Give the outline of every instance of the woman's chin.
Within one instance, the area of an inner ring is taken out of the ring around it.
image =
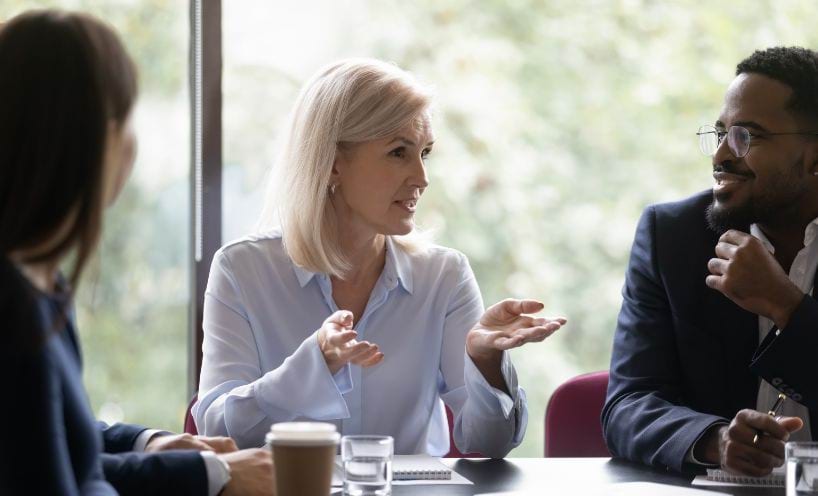
[[[401,236],[409,234],[413,231],[415,226],[413,221],[409,221],[407,222],[403,222],[392,225],[382,234],[396,236]]]

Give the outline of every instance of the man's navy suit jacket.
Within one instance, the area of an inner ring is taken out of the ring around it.
[[[718,422],[729,422],[740,409],[755,407],[761,377],[809,408],[812,437],[818,433],[818,302],[807,294],[780,333],[770,332],[759,346],[758,316],[744,310],[719,292],[706,286],[707,262],[713,257],[719,235],[707,226],[705,213],[713,194],[708,190],[685,200],[648,207],[640,219],[633,244],[613,346],[608,393],[601,420],[607,445],[613,455],[678,471],[696,469],[685,461],[687,453],[706,429]]]

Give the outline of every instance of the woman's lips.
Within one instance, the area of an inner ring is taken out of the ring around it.
[[[417,199],[411,199],[407,200],[400,200],[393,202],[406,211],[410,213],[414,213],[416,209],[417,203]]]

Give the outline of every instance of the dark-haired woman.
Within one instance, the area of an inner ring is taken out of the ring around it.
[[[70,302],[81,274],[99,239],[104,209],[116,198],[133,165],[135,143],[129,117],[136,95],[135,67],[114,32],[94,19],[82,15],[43,11],[23,14],[0,26],[0,314],[3,318],[0,354],[0,377],[4,382],[4,398],[0,414],[0,494],[117,494],[103,477],[100,464],[101,440],[81,380],[79,354]],[[68,261],[72,264],[68,278],[61,277],[58,269]]]

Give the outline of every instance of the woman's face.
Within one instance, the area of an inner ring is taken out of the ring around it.
[[[395,235],[409,234],[414,226],[414,214],[419,199],[428,185],[425,161],[433,146],[433,137],[428,118],[424,117],[402,129],[394,135],[386,138],[353,145],[338,152],[333,169],[332,182],[336,187],[331,199],[337,213],[340,229],[348,233]]]
[[[106,143],[105,160],[104,166],[105,170],[105,193],[104,200],[106,206],[110,206],[116,199],[120,193],[132,170],[136,155],[137,145],[136,138],[133,128],[132,119],[130,114],[120,126],[115,121],[109,121]]]

